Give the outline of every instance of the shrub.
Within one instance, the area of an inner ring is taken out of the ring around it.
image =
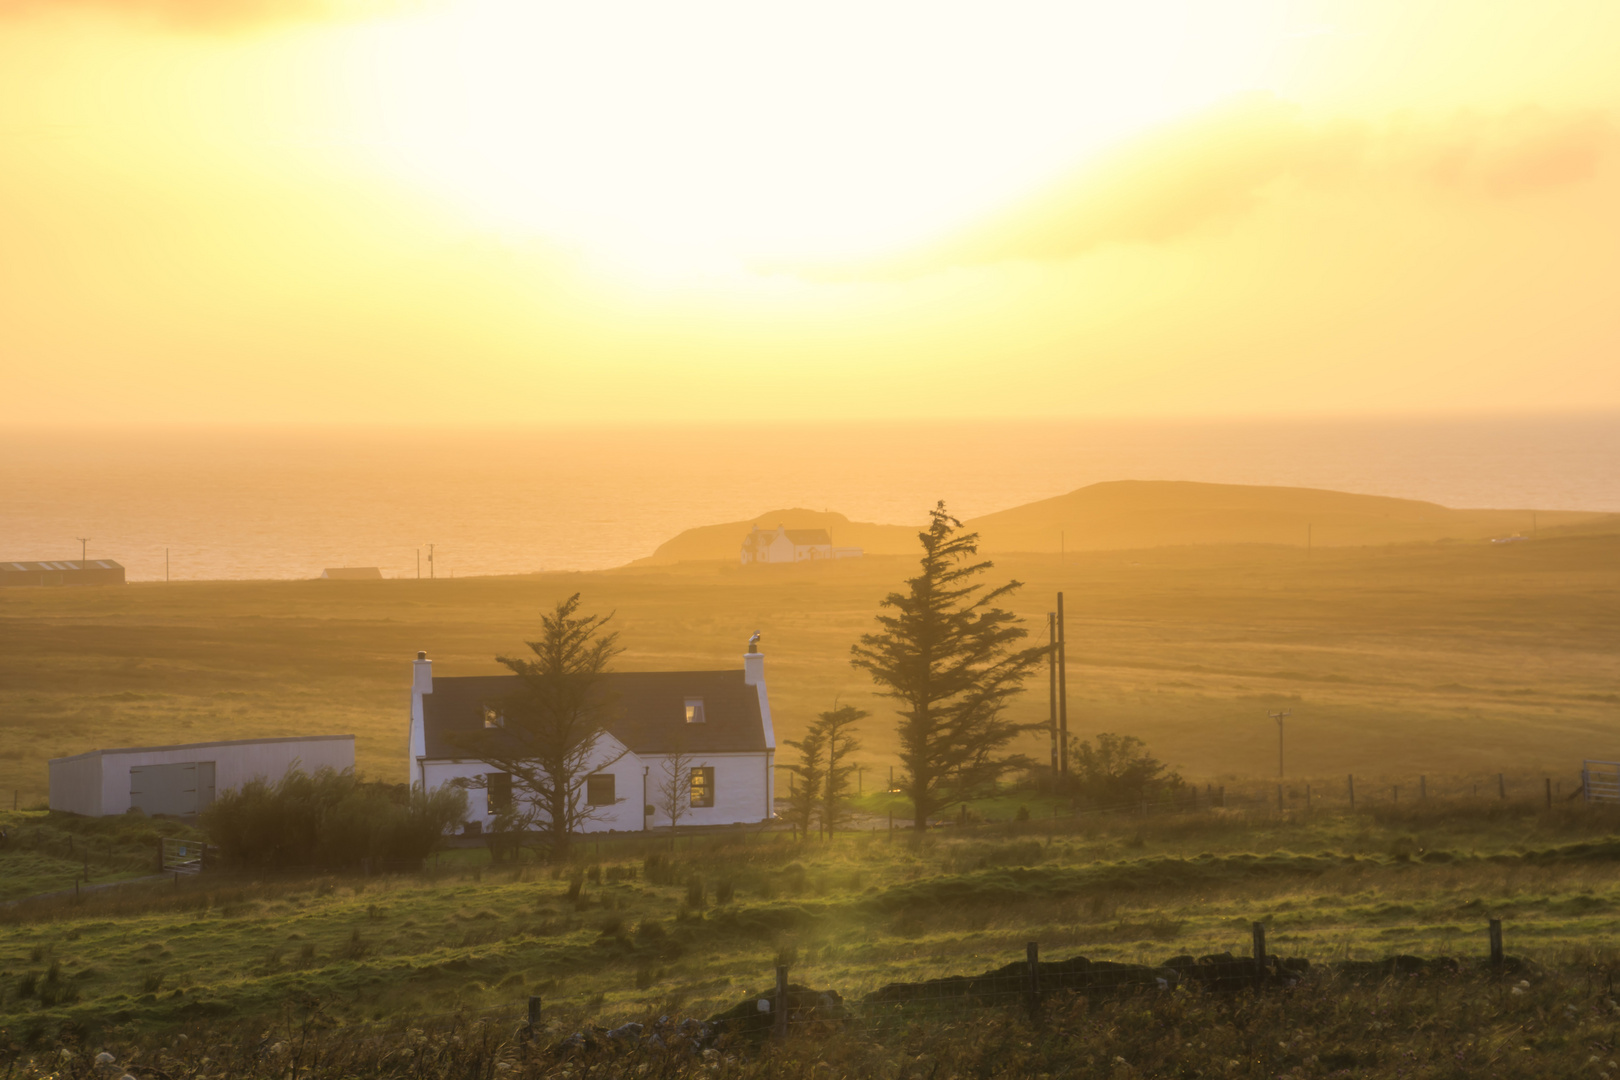
[[[1100,808],[1135,806],[1146,800],[1175,795],[1184,785],[1182,779],[1151,754],[1142,740],[1129,736],[1101,732],[1094,748],[1090,741],[1083,741],[1075,752],[1073,774],[1076,793],[1083,803]]]
[[[437,846],[443,835],[466,817],[466,793],[447,785],[427,794],[419,787],[406,791],[403,786],[362,782],[349,770],[322,769],[311,775],[295,768],[273,784],[261,778],[220,795],[202,815],[202,824],[228,864],[258,868],[353,867],[365,860],[416,865]]]

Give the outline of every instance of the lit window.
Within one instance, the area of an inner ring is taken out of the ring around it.
[[[496,706],[486,704],[483,708],[483,719],[485,728],[503,728],[505,724],[505,718],[503,712]]]
[[[685,718],[687,723],[705,723],[703,699],[699,698],[687,698],[685,704]]]
[[[616,802],[615,789],[615,776],[611,774],[587,776],[586,780],[586,803],[591,806],[600,806],[611,805]]]
[[[690,780],[690,806],[695,807],[714,807],[714,771],[713,767],[692,768]]]
[[[491,814],[499,814],[510,810],[512,803],[512,779],[509,773],[500,772],[486,774],[486,784],[488,809]]]

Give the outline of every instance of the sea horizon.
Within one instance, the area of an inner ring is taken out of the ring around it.
[[[0,559],[77,559],[83,536],[89,556],[121,561],[132,581],[165,579],[182,580],[312,579],[331,566],[378,566],[387,577],[412,577],[433,544],[433,572],[446,577],[612,568],[640,559],[683,530],[797,507],[840,512],[852,520],[896,524],[919,521],[938,498],[964,520],[1110,480],[1167,480],[1316,488],[1424,500],[1455,508],[1620,511],[1620,413],[1537,416],[1168,420],[925,421],[462,428],[334,427],[11,429],[0,433]]]

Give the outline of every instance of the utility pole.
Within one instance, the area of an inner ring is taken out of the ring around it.
[[[1268,716],[1276,721],[1278,729],[1278,776],[1280,780],[1284,775],[1283,738],[1283,721],[1291,715],[1291,710],[1276,712],[1268,712]]]
[[[1066,687],[1066,648],[1063,594],[1059,591],[1057,598],[1056,624],[1057,630],[1058,690],[1059,748],[1060,771],[1065,776],[1069,773],[1068,754],[1068,737]]]
[[[77,538],[81,543],[81,565],[87,561],[87,543],[90,538],[79,537]]]
[[[1049,643],[1051,647],[1049,654],[1049,725],[1051,748],[1051,766],[1054,776],[1058,775],[1059,765],[1057,669],[1056,634],[1056,613],[1048,613]]]
[[[434,560],[434,544],[430,543],[427,546],[429,550],[428,555],[428,561],[430,573],[430,581],[434,579],[435,575]]]

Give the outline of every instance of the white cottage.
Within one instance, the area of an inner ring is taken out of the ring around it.
[[[756,525],[744,540],[740,552],[741,563],[745,565],[756,563],[786,563],[859,557],[863,554],[863,549],[856,547],[835,547],[826,529],[787,529],[779,525],[775,531],[762,530]]]
[[[679,820],[683,826],[753,823],[768,820],[773,814],[775,742],[761,652],[750,651],[741,670],[609,673],[603,680],[613,707],[596,748],[597,765],[583,781],[585,803],[594,809],[584,831],[639,831],[670,824],[666,810],[644,811],[662,801],[659,793],[671,755],[683,750],[690,758],[691,807]],[[480,737],[499,738],[501,704],[521,688],[517,675],[435,678],[427,654],[420,652],[414,664],[409,752],[410,781],[430,791],[455,780],[483,780],[484,785],[468,790],[470,823],[490,824],[496,816],[491,805],[510,792],[510,777],[474,757]]]

